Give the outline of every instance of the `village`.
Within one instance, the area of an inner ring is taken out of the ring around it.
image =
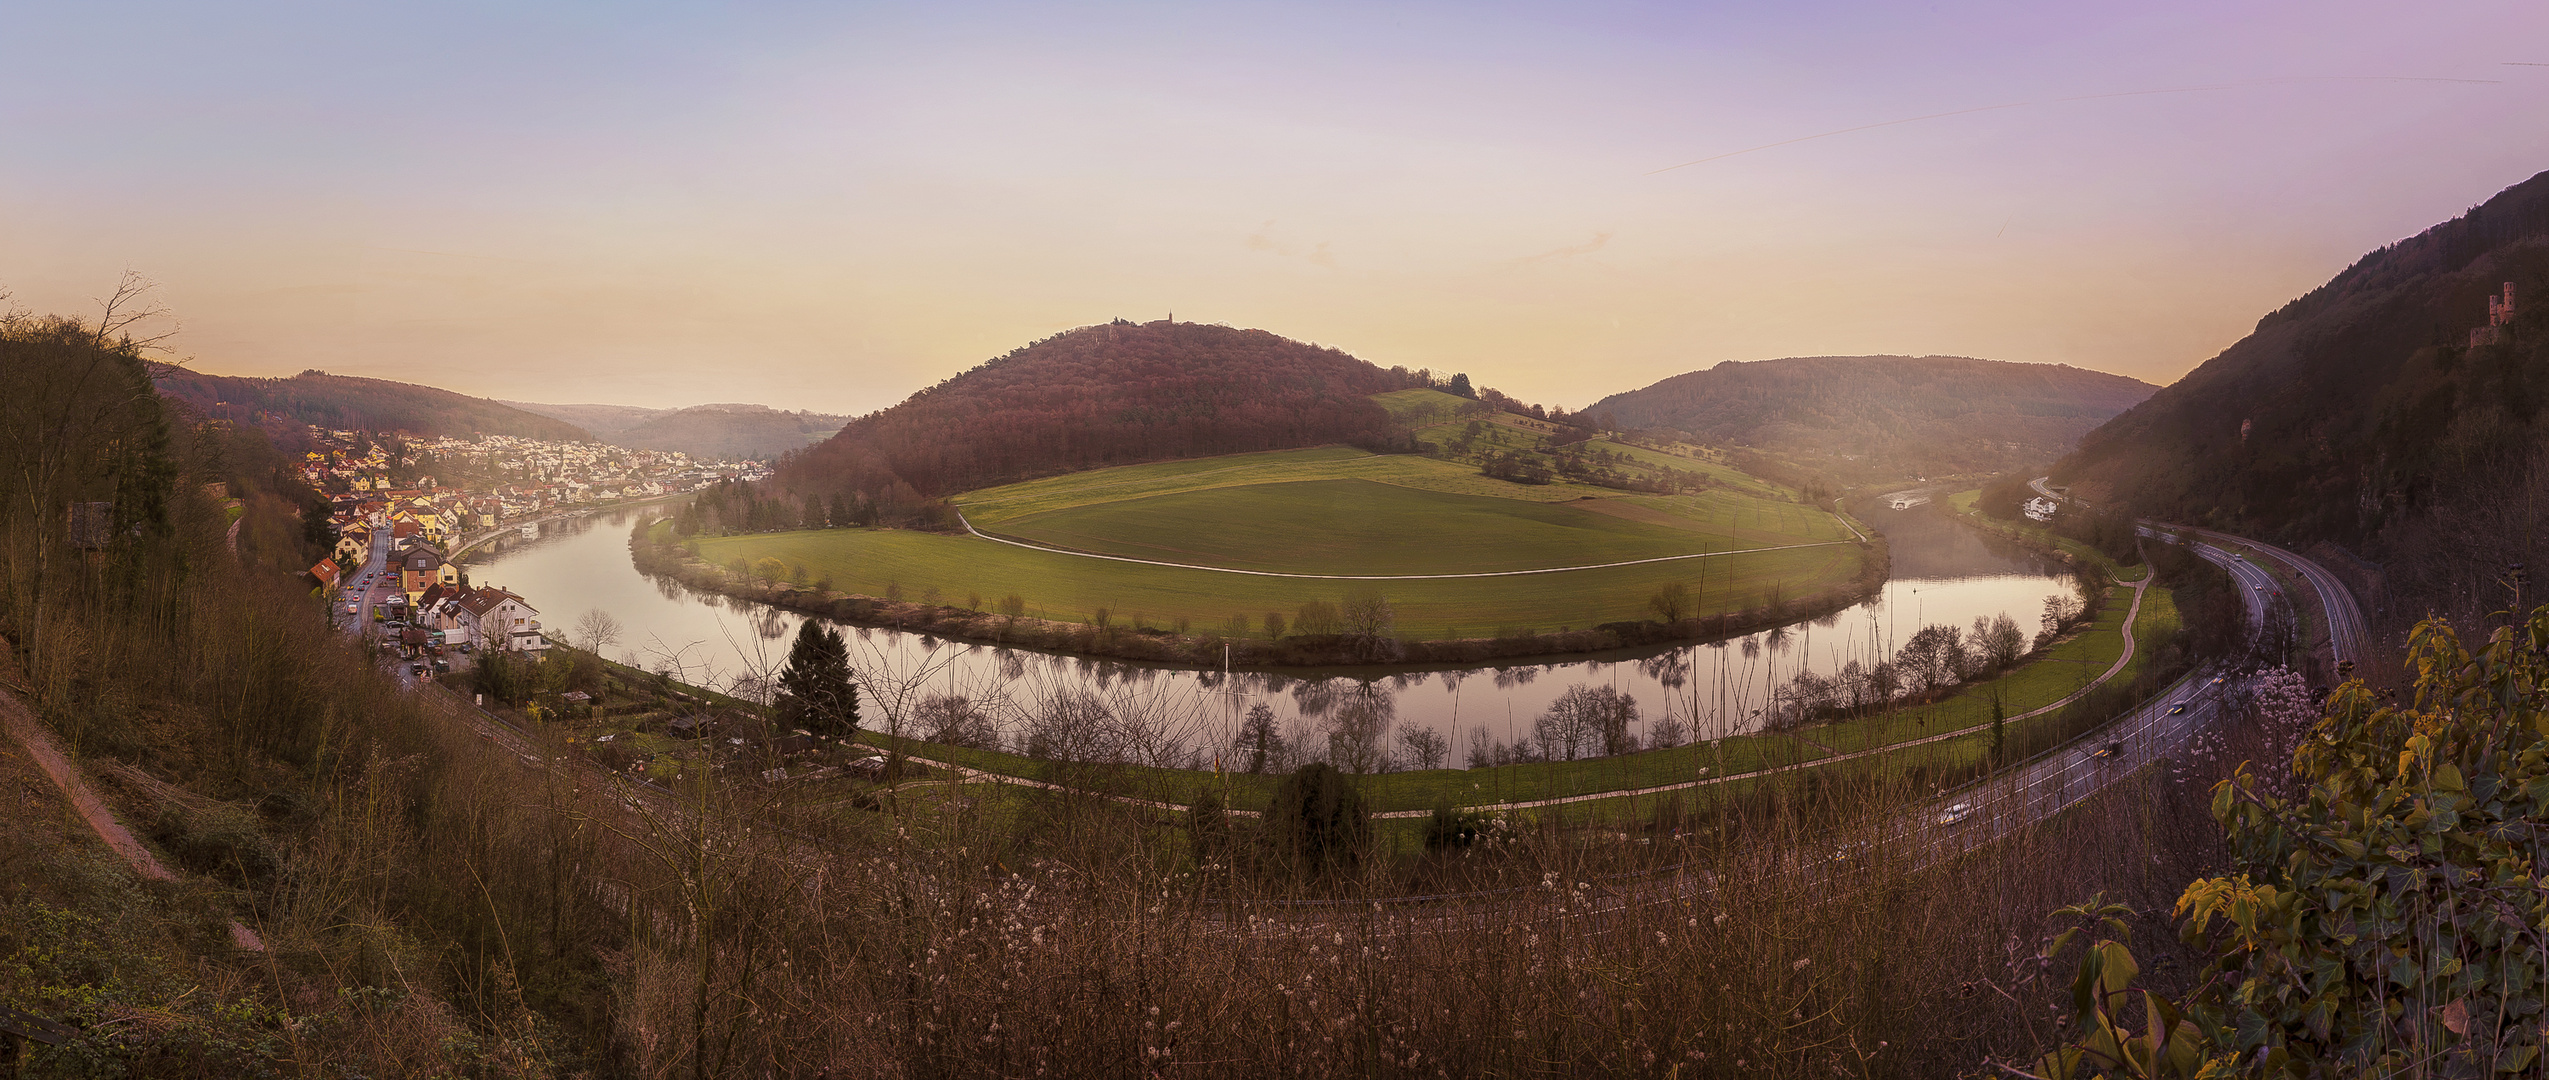
[[[674,495],[727,479],[755,479],[767,470],[760,462],[698,461],[681,452],[623,448],[591,442],[556,442],[501,435],[410,440],[395,434],[312,428],[300,468],[304,480],[329,499],[334,551],[308,572],[334,600],[330,612],[359,634],[374,637],[411,665],[408,675],[448,672],[453,660],[491,651],[539,657],[549,648],[534,604],[509,588],[472,584],[457,560],[471,549],[517,529],[529,536],[541,519],[629,501]]]

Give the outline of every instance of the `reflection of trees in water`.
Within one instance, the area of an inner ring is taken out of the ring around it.
[[[1298,712],[1305,717],[1315,718],[1327,716],[1337,705],[1342,692],[1346,689],[1347,680],[1333,677],[1313,680],[1304,680],[1291,689]]]
[[[650,579],[661,596],[668,601],[681,602],[690,592],[679,580],[670,575],[652,575]]]
[[[764,640],[775,640],[791,631],[790,622],[779,609],[764,607],[746,612],[747,621],[757,635]]]
[[[1642,674],[1667,688],[1677,689],[1685,685],[1691,671],[1688,655],[1679,649],[1638,660],[1637,665]]]
[[[1538,678],[1543,669],[1539,666],[1516,666],[1494,668],[1494,683],[1501,690],[1529,684]]]

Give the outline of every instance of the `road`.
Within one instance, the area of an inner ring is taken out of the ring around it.
[[[2100,730],[1899,815],[1877,843],[1921,866],[1935,866],[2041,823],[2139,771],[2182,753],[2205,726],[2231,719],[2228,702],[2241,683],[2237,677],[2206,668],[2187,676]],[[2362,621],[2350,595],[2326,571],[2287,551],[2209,531],[2144,523],[2144,535],[2177,537],[2200,556],[2222,567],[2240,586],[2250,627],[2262,627],[2270,607],[2289,603],[2272,575],[2231,549],[2235,546],[2271,556],[2314,587],[2341,657],[2359,656]],[[1391,920],[1417,931],[1474,932],[1498,926],[1510,898],[1501,892],[1340,901],[1307,901],[1278,905],[1303,912],[1279,932],[1297,932],[1321,925],[1318,910],[1389,910]],[[1705,868],[1685,865],[1600,882],[1577,910],[1590,919],[1634,905],[1689,904],[1712,898],[1716,884]],[[543,768],[546,751],[529,736],[442,687],[424,686],[430,710],[515,754],[526,767]],[[1788,856],[1809,887],[1845,888],[1868,852],[1798,850]],[[668,793],[577,761],[568,766],[627,785],[622,790],[656,814],[683,812]],[[357,633],[369,628],[370,607],[389,590],[376,575],[370,588],[359,588]],[[377,538],[366,571],[379,576],[386,568],[386,538]],[[1011,780],[962,770],[982,780]],[[401,680],[416,686],[401,664]]]
[[[2264,556],[2285,567],[2294,576],[2306,581],[2312,588],[2330,638],[2332,669],[2347,662],[2362,664],[2369,640],[2367,626],[2356,598],[2334,575],[2312,560],[2278,546],[2207,528],[2174,524],[2151,519],[2138,520],[2144,535],[2154,535],[2152,530],[2201,537],[2215,545],[2237,552],[2244,551]],[[2085,503],[2053,490],[2047,476],[2031,479],[2030,488],[2049,498]],[[2270,593],[2278,587],[2270,578],[2264,583]],[[2252,608],[2252,617],[2259,613]]]
[[[2195,534],[2217,544],[2242,548],[2277,562],[2310,585],[2319,602],[2330,639],[2331,659],[2336,663],[2363,663],[2368,639],[2367,624],[2353,595],[2334,575],[2315,562],[2278,546],[2193,526],[2172,526],[2151,522],[2155,526]]]

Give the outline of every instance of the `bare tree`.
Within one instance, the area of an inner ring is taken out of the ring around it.
[[[1422,770],[1440,769],[1444,766],[1449,750],[1448,740],[1440,733],[1427,726],[1409,726],[1401,730],[1399,741],[1404,749],[1409,767]]]
[[[583,648],[599,657],[610,647],[619,643],[623,632],[622,624],[613,616],[605,610],[596,607],[590,609],[581,616],[576,624],[575,633]]]

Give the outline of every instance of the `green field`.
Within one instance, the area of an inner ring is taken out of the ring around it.
[[[717,565],[772,557],[842,591],[967,606],[978,596],[988,608],[1012,592],[1024,599],[1028,615],[1065,622],[1088,622],[1103,608],[1115,624],[1174,627],[1183,619],[1199,630],[1221,632],[1231,616],[1246,617],[1253,628],[1266,612],[1292,613],[1307,600],[1337,601],[1353,583],[1329,579],[1274,578],[1117,562],[1012,546],[974,537],[879,529],[831,529],[699,539],[699,555]],[[1376,583],[1393,604],[1399,636],[1420,639],[1487,637],[1507,628],[1550,630],[1649,617],[1648,600],[1667,581],[1692,584],[1706,610],[1738,610],[1854,579],[1865,552],[1845,544],[1708,559],[1491,579],[1435,579]]]
[[[1649,600],[1668,582],[1683,582],[1696,595],[1696,614],[1737,611],[1855,581],[1867,556],[1833,514],[1811,505],[1725,487],[1690,495],[1646,495],[1564,483],[1522,485],[1480,476],[1472,467],[1415,455],[1376,455],[1340,446],[1104,468],[973,492],[955,499],[975,528],[1039,545],[1188,566],[1158,566],[1020,546],[977,537],[876,529],[837,529],[700,538],[697,554],[716,565],[773,558],[838,591],[988,609],[1015,593],[1031,615],[1055,621],[1112,623],[1237,634],[1237,619],[1257,629],[1269,611],[1289,617],[1309,600],[1339,601],[1357,577],[1496,573],[1654,559],[1670,561],[1501,577],[1441,577],[1375,582],[1394,606],[1399,636],[1439,640],[1575,628],[1650,617]]]
[[[1364,479],[1295,481],[1208,489],[1081,506],[1013,519],[1000,528],[1001,534],[1064,548],[1146,559],[1278,572],[1360,575],[1496,572],[1680,556],[1699,552],[1835,539],[1805,515],[1782,512],[1775,530],[1736,527],[1731,506],[1723,514],[1658,499],[1598,499],[1553,503],[1415,489]]]

